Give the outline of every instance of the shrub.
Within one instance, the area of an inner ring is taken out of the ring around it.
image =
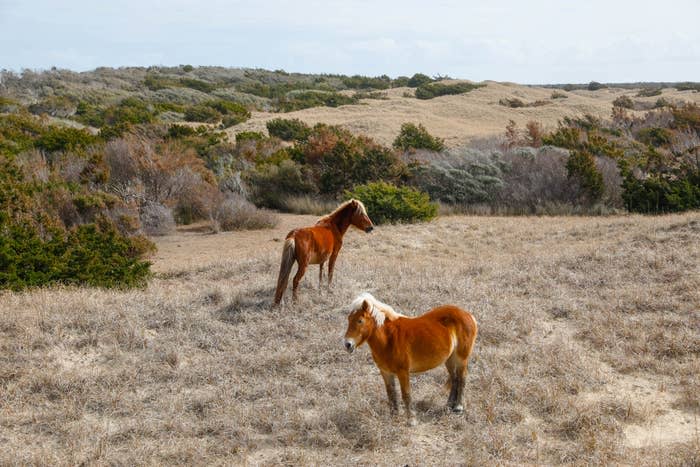
[[[356,198],[364,203],[373,221],[378,224],[384,223],[429,221],[437,215],[437,204],[431,203],[429,195],[409,187],[399,187],[383,182],[377,182],[357,186],[352,190],[345,193],[348,198]]]
[[[65,151],[74,150],[80,148],[84,148],[96,142],[97,138],[86,130],[69,127],[51,126],[44,134],[36,140],[36,146],[47,151]]]
[[[243,131],[235,134],[235,139],[237,144],[247,141],[260,141],[265,139],[265,135],[263,133],[254,131]]]
[[[205,104],[197,104],[187,108],[184,114],[185,120],[192,122],[215,123],[222,121],[222,114],[214,108]]]
[[[378,77],[371,77],[356,75],[349,77],[343,77],[341,80],[346,87],[352,89],[380,89],[378,90],[388,89],[391,85],[391,79],[385,75]]]
[[[498,194],[498,204],[524,212],[536,213],[544,206],[572,204],[578,196],[578,187],[576,181],[570,180],[567,173],[566,164],[569,157],[569,151],[551,147],[543,147],[536,151],[529,148],[522,148],[506,152],[502,157],[503,165],[503,187]]]
[[[216,89],[215,85],[207,82],[195,79],[189,78],[182,78],[178,81],[182,86],[200,91],[205,93],[209,93]]]
[[[254,205],[241,196],[232,195],[223,200],[215,211],[214,219],[217,224],[219,229],[226,231],[256,229],[274,228],[278,222],[278,217],[269,211],[258,209]]]
[[[311,132],[311,127],[299,119],[289,119],[277,118],[267,122],[266,126],[270,135],[281,139],[285,141],[302,141],[306,140]]]
[[[594,91],[599,90],[604,88],[608,88],[605,85],[595,81],[591,81],[588,85],[587,88],[589,91]]]
[[[641,129],[638,133],[637,139],[645,144],[649,144],[655,147],[660,147],[670,145],[673,141],[673,133],[670,129],[655,127]]]
[[[558,91],[553,91],[551,95],[551,99],[561,99],[568,98],[568,96],[566,93]]]
[[[639,91],[636,96],[639,97],[653,97],[658,96],[662,94],[662,89],[660,88],[644,88]]]
[[[400,149],[406,151],[413,149],[425,149],[438,152],[444,150],[444,140],[440,138],[430,135],[425,127],[421,124],[416,125],[412,123],[403,123],[400,132],[393,143],[393,148]]]
[[[194,70],[194,67],[191,65],[187,64],[182,66],[182,70],[185,72],[190,72]]]
[[[473,84],[464,82],[464,83],[447,84],[441,83],[435,83],[425,84],[418,87],[415,92],[415,97],[419,99],[430,99],[445,95],[453,95],[465,93],[484,86],[480,84]]]
[[[131,287],[143,285],[150,274],[150,263],[140,260],[146,249],[154,248],[152,244],[142,239],[126,237],[120,234],[113,224],[104,218],[96,224],[81,225],[65,233],[57,229],[43,226],[41,236],[38,229],[20,221],[11,221],[6,213],[0,213],[0,265],[0,288],[19,290],[29,287],[51,285],[60,283],[104,287]]]
[[[41,101],[28,106],[28,110],[32,113],[37,115],[44,114],[44,113],[55,117],[68,117],[74,114],[77,109],[77,105],[69,98],[65,96],[49,96]]]
[[[242,104],[224,100],[217,100],[204,103],[204,105],[208,106],[220,113],[223,116],[222,121],[224,127],[232,126],[243,122],[249,119],[251,115],[249,111]]]
[[[498,193],[503,187],[502,173],[503,165],[497,154],[488,155],[473,149],[452,150],[446,154],[428,153],[421,159],[422,154],[416,154],[418,163],[412,165],[412,171],[411,184],[430,195],[431,199],[450,204],[462,204],[485,203],[494,201]]]
[[[161,204],[155,203],[147,203],[141,208],[140,215],[140,219],[141,225],[145,233],[152,236],[156,236],[167,235],[175,231],[175,221],[173,215],[172,210]]]
[[[630,172],[626,174],[623,184],[624,191],[622,195],[627,209],[632,212],[653,213],[675,212],[700,208],[700,171],[695,171],[685,177],[673,179],[668,179],[656,174],[647,177],[641,180]]]
[[[515,108],[519,108],[524,107],[527,105],[523,101],[517,98],[504,98],[499,100],[499,104],[508,107]]]
[[[595,159],[588,151],[579,151],[575,150],[570,155],[566,165],[569,178],[576,180],[581,187],[584,195],[582,201],[591,205],[600,200],[604,192],[604,185],[602,175],[598,170],[596,166]]]
[[[289,112],[308,108],[324,106],[331,107],[337,107],[343,105],[355,104],[358,101],[353,97],[347,96],[336,92],[332,92],[315,90],[305,90],[287,94],[279,98],[278,106],[280,111],[285,112]]]
[[[251,198],[256,205],[276,209],[284,209],[282,198],[287,195],[300,195],[312,193],[318,190],[313,183],[311,174],[302,166],[291,160],[284,160],[279,165],[271,164],[264,164],[245,173],[245,177],[251,188]]]
[[[613,106],[618,107],[620,107],[628,109],[634,109],[634,105],[635,106],[633,101],[630,97],[626,95],[624,95],[617,97],[613,102]]]
[[[104,124],[113,125],[126,122],[133,124],[139,124],[152,123],[155,119],[155,114],[148,104],[135,97],[127,97],[115,106],[108,107],[103,113]]]
[[[425,85],[434,81],[431,77],[421,73],[415,73],[411,78],[407,80],[407,87],[417,87]]]
[[[403,174],[405,166],[396,153],[368,138],[363,136],[356,136],[344,129],[334,126],[318,124],[313,129],[306,141],[297,145],[291,153],[292,158],[310,167],[313,178],[321,193],[333,195],[341,195],[343,191],[356,185],[380,180],[389,181],[397,181]]]

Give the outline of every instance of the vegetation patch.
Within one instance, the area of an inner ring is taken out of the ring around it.
[[[439,83],[429,83],[418,86],[415,92],[415,97],[419,99],[424,99],[424,100],[446,95],[454,95],[466,93],[484,86],[484,84],[461,83],[447,84],[437,82]]]

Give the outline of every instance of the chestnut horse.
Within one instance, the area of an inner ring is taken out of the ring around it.
[[[353,301],[344,340],[346,350],[351,353],[365,342],[369,343],[373,359],[379,369],[384,380],[392,415],[398,412],[394,377],[398,377],[409,425],[415,425],[415,417],[411,407],[411,396],[409,374],[423,372],[444,364],[449,374],[450,392],[447,405],[452,411],[458,413],[463,412],[462,398],[469,358],[477,335],[477,322],[470,313],[452,305],[439,306],[419,317],[407,317],[396,312],[389,306],[380,302],[368,293],[363,293]]]
[[[296,229],[288,233],[285,241],[274,301],[274,306],[279,304],[286,289],[290,272],[295,261],[298,263],[298,269],[293,279],[293,300],[297,299],[297,288],[309,264],[320,264],[319,285],[322,281],[324,263],[328,260],[328,285],[332,281],[335,262],[342,245],[343,236],[351,225],[368,233],[373,230],[373,224],[367,214],[366,209],[362,202],[356,199],[352,199],[343,203],[331,213],[319,219],[315,226]]]

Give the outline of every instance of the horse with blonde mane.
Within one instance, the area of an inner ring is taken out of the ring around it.
[[[363,293],[352,302],[344,343],[346,350],[351,353],[367,341],[374,361],[380,371],[384,381],[392,415],[398,413],[395,380],[398,376],[402,396],[409,425],[416,425],[415,416],[411,407],[410,373],[424,372],[445,363],[449,375],[450,393],[447,404],[454,413],[463,413],[462,399],[469,358],[474,345],[478,330],[476,321],[470,313],[452,305],[439,306],[418,317],[408,317],[396,312],[389,306],[377,300],[370,293]]]
[[[309,264],[320,264],[319,283],[322,284],[324,263],[328,260],[328,285],[330,286],[333,276],[334,266],[339,252],[342,246],[343,236],[351,225],[367,233],[373,231],[373,224],[368,215],[364,205],[360,200],[352,199],[343,203],[331,213],[319,219],[314,226],[296,229],[289,232],[285,239],[274,301],[275,306],[279,304],[287,287],[288,279],[294,262],[298,262],[298,268],[293,280],[293,299],[296,300],[298,286]]]

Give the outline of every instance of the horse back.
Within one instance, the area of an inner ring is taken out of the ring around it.
[[[316,225],[316,226],[295,229],[289,232],[286,238],[293,238],[295,241],[297,257],[301,256],[305,256],[309,258],[309,263],[314,264],[325,262],[336,246],[336,242],[332,231],[328,227]]]
[[[455,351],[463,358],[468,358],[475,340],[477,331],[476,321],[469,312],[453,305],[446,305],[435,308],[422,316],[411,319],[406,319],[404,325],[412,336],[413,345],[411,345],[413,353],[425,356],[426,353],[431,353],[444,359],[448,358]]]

